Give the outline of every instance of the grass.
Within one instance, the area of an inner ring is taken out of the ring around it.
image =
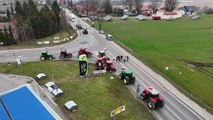
[[[63,40],[65,38],[69,38],[70,36],[68,32],[63,31],[59,33],[57,33],[55,34],[41,39],[37,39],[29,41],[25,41],[21,42],[20,43],[16,45],[6,46],[0,46],[0,50],[7,49],[17,49],[26,48],[30,48],[34,47],[33,48],[43,47],[56,46],[54,45],[65,44],[63,43],[68,42],[71,40],[59,43],[53,43],[54,37],[60,37],[60,40]],[[50,41],[50,44],[46,44],[38,45],[37,42],[39,41]],[[73,40],[77,37],[76,34],[72,40]]]
[[[174,84],[178,86],[188,93],[193,98],[199,103],[204,106],[213,114],[213,94],[210,92],[213,91],[213,81],[212,74],[213,76],[212,67],[201,67],[211,73],[208,75],[204,71],[200,71],[196,65],[189,64],[185,64],[182,60],[188,60],[196,62],[209,63],[213,63],[213,26],[213,15],[207,15],[202,17],[198,20],[192,20],[188,18],[179,19],[170,21],[155,21],[151,20],[141,21],[131,18],[128,20],[124,21],[116,19],[112,22],[107,22],[103,23],[103,29],[108,33],[112,34],[116,41],[120,41],[131,49],[136,57],[143,61],[148,65],[154,70],[164,76],[168,79]],[[169,66],[169,70],[165,73],[165,67]],[[98,26],[96,22],[95,26]]]
[[[40,85],[44,85],[44,84],[52,79],[52,75],[53,73],[57,85],[64,91],[64,95],[57,98],[55,102],[59,105],[63,112],[64,112],[68,115],[70,119],[77,120],[111,120],[110,115],[110,111],[122,105],[126,105],[126,115],[124,116],[118,115],[117,120],[151,120],[155,119],[152,114],[148,112],[146,108],[138,101],[135,99],[125,85],[121,83],[117,76],[109,74],[94,77],[94,76],[83,79],[79,79],[78,74],[79,76],[78,62],[70,61],[45,61],[41,62],[37,62],[25,63],[22,68],[17,68],[15,64],[13,64],[8,68],[7,64],[0,64],[0,72],[7,73],[30,76],[34,78],[39,72],[43,72],[48,76],[43,80],[36,80]],[[66,102],[70,100],[74,100],[79,106],[78,110],[74,113],[66,110],[64,106],[65,101]],[[91,74],[94,67],[93,65],[89,65],[89,73]],[[111,80],[109,77],[114,76],[115,79]]]

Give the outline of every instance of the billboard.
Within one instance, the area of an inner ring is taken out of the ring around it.
[[[80,73],[80,77],[83,77],[87,75],[88,73],[88,60],[86,55],[84,54],[82,55],[80,55],[79,58],[79,67]]]

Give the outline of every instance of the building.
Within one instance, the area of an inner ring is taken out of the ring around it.
[[[17,120],[29,120],[33,118],[33,120],[62,120],[52,109],[48,104],[39,98],[39,97],[32,89],[29,85],[24,85],[12,90],[6,92],[1,94],[0,97],[0,119],[7,120],[12,120],[10,119]]]

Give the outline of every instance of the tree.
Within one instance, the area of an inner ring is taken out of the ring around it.
[[[98,19],[97,17],[98,25],[98,29],[101,30],[102,30],[102,24],[104,20],[103,19],[104,14],[105,10],[106,9],[100,9],[96,10],[98,11],[98,17],[97,15]]]
[[[12,29],[10,25],[9,26],[9,35],[8,33],[9,37],[9,42],[10,40],[9,45],[16,44],[16,41],[12,32]]]
[[[154,14],[156,14],[157,10],[157,8],[161,5],[162,1],[163,0],[152,0],[151,3],[150,5],[149,3],[149,8],[151,8],[152,9]]]
[[[9,9],[7,8],[6,12],[8,21],[10,21],[11,20],[10,13]]]
[[[52,10],[54,11],[56,19],[55,23],[56,21],[56,23],[55,26],[56,24],[55,31],[55,32],[59,32],[60,28],[60,8],[57,2],[58,1],[54,1],[52,5]]]
[[[165,5],[164,5],[166,10],[169,11],[173,11],[176,7],[178,4],[178,0],[165,0]]]
[[[104,3],[104,7],[106,15],[107,14],[111,14],[112,12],[112,7],[110,1],[111,0],[105,0]]]
[[[125,1],[127,5],[129,10],[132,11],[132,9],[134,2],[133,0],[125,0]]]
[[[68,7],[69,5],[72,10],[73,8],[73,1],[72,0],[68,0]]]
[[[143,6],[144,0],[135,0],[135,7],[138,15],[139,14],[141,13],[141,9]]]
[[[14,14],[14,10],[11,2],[10,6],[11,10],[11,14],[13,15]]]
[[[9,45],[10,41],[9,35],[7,31],[6,26],[4,26],[4,45]]]

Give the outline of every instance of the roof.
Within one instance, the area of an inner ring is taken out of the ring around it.
[[[149,87],[150,93],[153,95],[158,95],[159,93],[155,88]]]
[[[65,106],[69,109],[70,109],[75,106],[77,106],[77,104],[73,101],[69,101],[65,103]]]
[[[114,62],[112,60],[109,60],[105,62],[109,64],[112,63]]]
[[[35,120],[55,120],[55,118],[50,113],[38,99],[29,89],[27,86],[25,86],[11,92],[7,93],[2,96],[1,97],[2,101],[4,104],[10,115],[13,119],[14,120],[29,120],[33,118]]]
[[[125,69],[124,72],[127,73],[132,73],[132,71],[128,69]]]
[[[141,15],[136,16],[135,18],[139,20],[144,20],[145,18],[145,16],[140,14]]]
[[[7,115],[6,111],[3,106],[1,102],[0,105],[0,119],[5,120],[10,120],[9,116]]]
[[[176,15],[177,13],[176,12],[164,11],[164,15]]]
[[[183,9],[185,12],[192,11],[198,11],[198,8],[195,6],[184,6],[179,9]]]

